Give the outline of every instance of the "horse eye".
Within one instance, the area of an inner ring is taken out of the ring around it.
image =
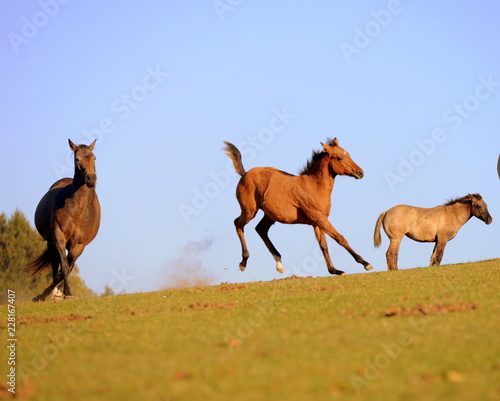
[[[339,157],[338,160],[341,161],[343,160],[343,157]]]

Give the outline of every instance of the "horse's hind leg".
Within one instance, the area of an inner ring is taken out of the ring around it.
[[[390,244],[386,253],[387,264],[388,270],[398,270],[397,262],[398,260],[398,254],[400,245],[402,238],[396,239],[391,238],[390,240]]]
[[[267,247],[273,256],[276,262],[276,270],[281,273],[283,273],[284,269],[283,265],[281,261],[281,256],[270,240],[268,236],[268,232],[270,227],[276,222],[265,214],[261,221],[257,225],[255,229],[264,242]]]
[[[250,255],[246,243],[244,233],[244,226],[256,215],[256,210],[253,214],[247,213],[242,211],[241,215],[237,218],[236,218],[234,222],[236,229],[237,234],[240,240],[242,249],[242,260],[239,265],[240,270],[243,271],[246,269],[247,261]]]
[[[445,247],[447,242],[442,241],[438,238],[435,245],[433,252],[431,256],[430,265],[432,266],[437,265],[439,266],[442,260],[442,259],[444,252]]]
[[[33,298],[32,302],[38,302],[43,301],[50,295],[50,299],[53,300],[57,295],[58,289],[58,285],[62,282],[63,278],[62,273],[59,269],[59,265],[60,263],[59,258],[57,252],[54,247],[54,251],[51,264],[53,273],[53,280],[51,284],[45,289],[43,293]]]
[[[315,235],[318,242],[321,250],[323,254],[328,270],[330,274],[340,275],[345,274],[343,271],[335,269],[331,260],[328,249],[326,237],[324,232],[316,225],[314,228]]]

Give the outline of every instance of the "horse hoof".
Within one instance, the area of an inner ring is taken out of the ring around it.
[[[40,298],[40,295],[35,297],[32,299],[32,302],[41,302],[44,300]]]
[[[373,270],[373,266],[370,264],[369,264],[364,267],[366,271],[370,271]]]
[[[240,264],[239,267],[240,271],[243,271],[241,272],[245,271],[246,267],[246,265],[244,265]]]
[[[65,295],[64,299],[66,300],[70,300],[74,298],[73,297],[72,295]]]
[[[283,264],[279,261],[277,261],[276,266],[276,270],[280,273],[284,273],[284,268]]]
[[[52,294],[50,299],[53,301],[59,301],[63,300],[63,293],[57,288],[55,288],[52,292]]]

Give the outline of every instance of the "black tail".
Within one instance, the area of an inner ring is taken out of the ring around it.
[[[242,161],[241,154],[239,150],[232,144],[228,142],[224,141],[225,146],[226,145],[223,149],[233,162],[234,167],[237,173],[242,176],[247,173],[243,166]]]
[[[37,259],[30,263],[26,267],[26,271],[34,275],[47,269],[52,266],[52,262],[54,257],[58,257],[57,251],[49,246]]]

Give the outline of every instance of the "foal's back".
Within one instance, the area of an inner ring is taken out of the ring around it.
[[[237,197],[242,207],[249,210],[263,209],[266,214],[274,220],[283,223],[296,223],[298,215],[297,209],[301,207],[298,199],[293,200],[292,197],[297,195],[297,191],[293,191],[293,187],[299,185],[300,177],[285,172],[272,167],[256,167],[251,169],[241,178],[237,188]]]
[[[399,238],[405,235],[414,240],[422,242],[434,242],[439,231],[443,227],[444,219],[446,212],[444,206],[439,206],[431,208],[424,208],[411,206],[402,204],[395,206],[385,212],[383,223],[384,230],[389,238]]]

